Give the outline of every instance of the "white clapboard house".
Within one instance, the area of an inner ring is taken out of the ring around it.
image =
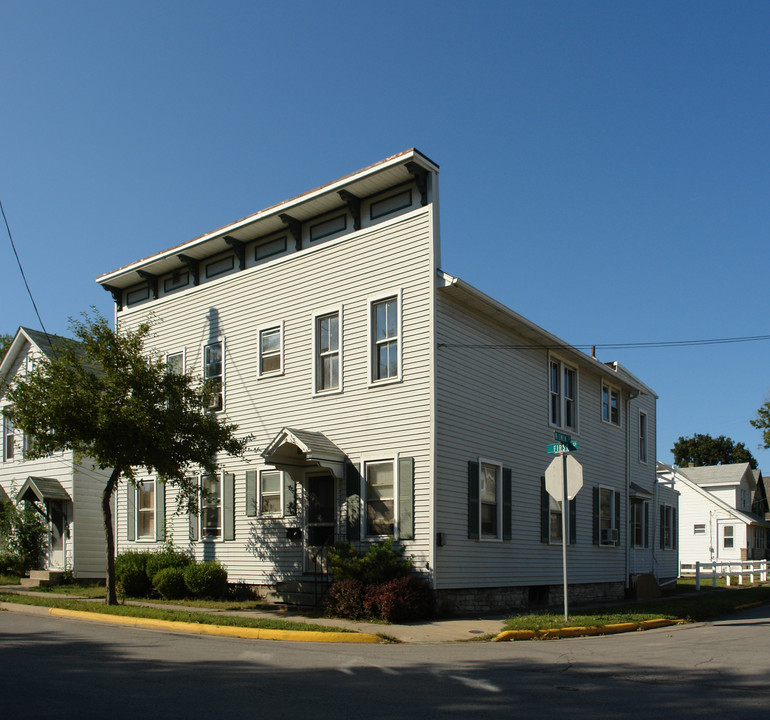
[[[254,438],[244,458],[220,457],[221,473],[198,479],[205,492],[199,516],[178,515],[172,491],[152,476],[118,496],[117,550],[159,547],[157,514],[165,514],[167,538],[202,559],[217,558],[227,567],[230,580],[276,587],[324,570],[324,549],[337,540],[360,545],[393,537],[414,559],[416,569],[430,580],[440,600],[462,611],[560,601],[562,582],[560,506],[544,491],[544,475],[557,432],[572,437],[585,484],[570,505],[569,581],[574,599],[622,597],[638,574],[660,573],[652,547],[658,491],[655,472],[656,395],[624,369],[583,353],[441,268],[437,165],[413,148],[190,241],[100,276],[97,281],[114,296],[116,328],[127,329],[152,320],[151,347],[170,363],[214,382],[218,388],[208,411],[221,414]]]
[[[76,578],[99,578],[105,576],[105,539],[101,508],[101,493],[106,484],[109,473],[95,467],[90,459],[77,457],[72,451],[55,453],[42,459],[32,460],[26,457],[27,438],[11,422],[3,411],[8,404],[5,396],[9,383],[18,375],[23,375],[43,356],[52,356],[62,344],[75,341],[23,327],[18,330],[4,358],[0,359],[0,413],[2,421],[2,462],[0,466],[0,500],[17,503],[24,501],[31,502],[45,519],[49,533],[42,567],[48,571],[71,571]],[[47,576],[36,578],[46,580]]]

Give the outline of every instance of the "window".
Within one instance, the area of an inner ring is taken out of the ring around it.
[[[221,537],[221,480],[218,474],[202,475],[201,482],[200,514],[201,534],[203,539],[216,539]]]
[[[9,417],[3,415],[3,460],[13,460],[15,448],[15,432],[14,427]]]
[[[573,429],[577,429],[577,370],[563,364],[560,360],[550,359],[549,364],[550,418],[550,423],[555,426]]]
[[[480,501],[481,523],[481,538],[499,538],[500,494],[501,490],[500,477],[500,466],[482,461],[480,471]]]
[[[677,547],[677,530],[676,509],[669,505],[660,505],[660,549],[672,549]]]
[[[366,536],[394,535],[395,523],[395,489],[394,462],[390,461],[366,462],[365,467],[366,495]]]
[[[608,488],[600,487],[599,492],[598,517],[599,533],[599,545],[616,546],[619,542],[619,495],[613,490]]]
[[[694,524],[693,527],[693,534],[698,535],[704,535],[706,531],[706,525],[704,524]]]
[[[481,460],[468,462],[468,537],[472,539],[489,540],[512,540],[512,470],[493,460]]]
[[[632,500],[630,507],[631,517],[632,545],[635,547],[649,547],[649,501]]]
[[[220,275],[234,269],[234,255],[230,255],[206,264],[205,273],[207,279]]]
[[[386,299],[371,302],[371,378],[373,382],[398,378],[400,374],[399,343],[400,329],[399,297],[391,297]]]
[[[341,390],[341,365],[340,325],[341,310],[315,317],[315,392],[323,392],[337,390]]]
[[[190,275],[188,271],[177,271],[172,276],[165,279],[163,286],[164,293],[169,293],[173,291],[188,286],[190,281]]]
[[[640,411],[639,418],[639,462],[643,463],[647,463],[647,415]]]
[[[265,471],[260,473],[260,515],[266,515],[273,514],[277,515],[281,513],[282,506],[281,499],[281,480],[282,473],[279,471]]]
[[[603,383],[602,386],[602,421],[610,423],[619,426],[621,422],[620,419],[620,393],[617,389]]]
[[[723,527],[723,547],[726,549],[730,549],[734,547],[734,527],[729,525]]]
[[[404,191],[378,201],[370,203],[370,219],[374,220],[396,212],[399,210],[412,206],[412,193],[410,189]]]
[[[138,540],[155,540],[155,480],[144,480],[139,483],[136,488],[136,506],[137,510],[136,517],[137,527],[136,536]]]
[[[209,400],[208,409],[215,411],[223,410],[224,406],[224,375],[223,352],[223,342],[220,341],[204,345],[204,380],[208,383],[211,394]]]
[[[270,374],[281,374],[283,371],[283,324],[280,325],[258,330],[259,353],[258,364],[258,377]]]
[[[309,231],[309,236],[311,241],[315,241],[346,230],[347,220],[347,216],[343,214],[316,224],[312,225]]]
[[[562,515],[561,504],[557,501],[546,491],[545,478],[541,476],[541,503],[540,507],[541,521],[541,542],[562,544]],[[576,508],[577,499],[573,497],[568,506],[568,524],[569,544],[575,544],[577,536],[576,519],[577,519]]]
[[[185,367],[184,352],[177,352],[166,355],[165,359],[167,370],[169,373],[181,375],[185,373]]]
[[[287,248],[287,236],[282,236],[282,237],[272,240],[257,246],[255,249],[255,260],[262,260],[285,252]]]

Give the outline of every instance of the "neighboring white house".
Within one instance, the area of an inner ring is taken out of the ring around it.
[[[151,348],[174,366],[206,378],[219,386],[210,407],[254,438],[244,458],[221,457],[222,472],[198,480],[206,492],[199,517],[174,514],[176,500],[156,477],[145,477],[138,488],[122,488],[118,498],[117,550],[159,547],[157,516],[166,516],[167,537],[202,559],[217,558],[226,565],[230,579],[269,587],[323,569],[324,550],[334,540],[365,544],[391,537],[403,545],[442,600],[464,610],[560,601],[562,583],[561,510],[544,491],[543,477],[557,433],[570,435],[579,445],[574,457],[582,464],[584,486],[570,506],[569,582],[573,599],[621,598],[639,573],[673,578],[677,563],[664,562],[651,542],[656,529],[652,506],[663,496],[675,506],[676,494],[655,484],[656,395],[630,373],[575,349],[462,280],[441,270],[437,166],[414,148],[178,246],[103,275],[96,280],[114,296],[118,330],[152,321]],[[634,533],[628,532],[633,507]]]
[[[22,432],[13,427],[3,411],[7,404],[5,394],[9,383],[14,377],[24,374],[42,356],[51,356],[59,345],[75,341],[21,327],[0,364],[0,420],[2,424],[2,461],[0,465],[0,500],[5,494],[12,502],[29,501],[45,517],[48,528],[48,539],[44,562],[44,570],[71,570],[77,578],[97,578],[105,576],[105,542],[100,501],[101,492],[106,484],[108,473],[95,468],[89,460],[76,458],[72,452],[61,452],[42,459],[30,460],[25,458],[26,440]]]
[[[658,479],[670,482],[680,495],[680,521],[679,525],[680,561],[687,564],[716,561],[737,561],[767,558],[770,545],[770,523],[765,518],[767,502],[762,484],[757,482],[762,473],[751,469],[749,463],[696,467],[673,467],[658,462]]]

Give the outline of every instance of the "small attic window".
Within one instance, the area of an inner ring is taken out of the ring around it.
[[[143,301],[149,299],[150,295],[150,290],[148,285],[143,286],[127,292],[125,300],[128,307]]]
[[[185,287],[189,284],[189,272],[184,271],[175,272],[171,277],[164,279],[164,291],[166,293]]]
[[[206,278],[211,278],[227,272],[234,268],[234,255],[230,255],[223,258],[211,262],[206,265]]]
[[[347,225],[347,215],[343,214],[338,216],[311,226],[310,229],[310,240],[315,241],[328,236],[344,231]]]
[[[401,192],[370,204],[370,219],[373,220],[389,215],[412,205],[412,193],[411,188]]]
[[[286,251],[287,247],[287,236],[283,236],[278,238],[257,246],[255,249],[255,260],[262,260],[277,255]]]

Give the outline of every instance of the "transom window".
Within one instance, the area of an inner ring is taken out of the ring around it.
[[[201,538],[206,539],[215,539],[220,538],[222,529],[221,520],[221,479],[219,474],[209,474],[201,476],[200,520],[201,524]]]
[[[393,535],[395,524],[395,481],[394,464],[392,460],[387,461],[369,462],[365,464],[366,496],[366,532],[367,536]]]
[[[621,424],[620,415],[620,390],[602,383],[602,421],[619,426]]]
[[[283,372],[283,358],[282,325],[272,327],[259,330],[259,360],[258,375],[277,374]]]
[[[315,325],[315,340],[316,354],[315,359],[316,371],[315,390],[320,392],[340,389],[340,312],[334,312],[316,317]]]
[[[139,483],[136,489],[137,495],[136,508],[137,506],[137,539],[142,540],[155,540],[155,480],[144,480]]]
[[[374,302],[371,307],[372,331],[372,380],[377,381],[397,378],[399,374],[399,305],[397,296]]]
[[[204,378],[209,385],[211,393],[208,408],[210,410],[218,411],[223,409],[224,392],[223,373],[223,343],[219,341],[204,346]]]
[[[564,364],[560,361],[552,358],[549,362],[549,373],[550,423],[555,426],[577,430],[577,370]]]

